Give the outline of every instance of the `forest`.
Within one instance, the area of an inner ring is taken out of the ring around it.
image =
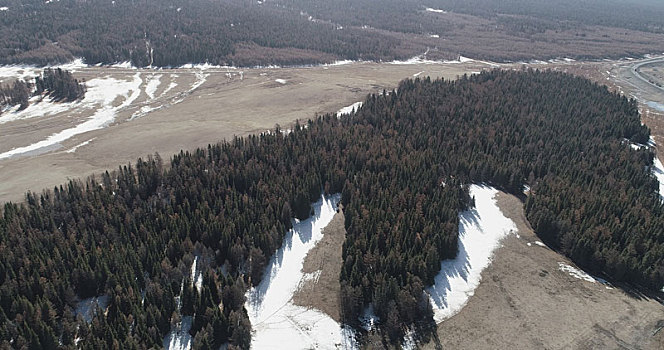
[[[544,1],[516,0],[503,1],[481,0],[330,0],[326,1],[310,0],[163,0],[90,0],[86,1],[0,0],[0,26],[0,64],[26,64],[45,65],[69,62],[80,57],[89,65],[129,62],[136,67],[175,67],[190,63],[205,63],[248,67],[278,65],[294,66],[329,63],[339,60],[389,61],[407,59],[428,51],[430,59],[456,59],[459,55],[497,61],[542,60],[562,57],[581,58],[620,58],[664,51],[664,30],[661,25],[664,6],[655,0],[633,0],[627,2],[594,0],[580,2],[569,0]],[[430,12],[427,7],[449,12]]]
[[[21,80],[15,80],[14,83],[4,86],[0,85],[0,115],[4,108],[19,105],[18,110],[22,110],[28,107],[32,96],[39,96],[41,99],[49,97],[51,101],[58,102],[72,102],[83,98],[86,91],[85,83],[73,77],[71,72],[58,68],[54,69],[50,68],[45,68],[41,75],[34,78],[34,83]]]
[[[160,348],[166,335],[182,317],[192,316],[193,348],[249,348],[252,330],[244,306],[246,289],[260,282],[265,266],[295,219],[307,218],[321,193],[341,193],[347,231],[340,280],[343,322],[358,329],[358,316],[370,303],[382,321],[378,330],[386,343],[398,343],[407,328],[415,327],[423,339],[433,332],[430,305],[424,291],[440,269],[440,261],[457,255],[458,213],[473,204],[466,187],[470,183],[487,183],[523,198],[527,217],[542,240],[591,273],[644,290],[659,290],[664,276],[664,208],[658,192],[658,183],[650,171],[654,153],[648,149],[633,150],[628,142],[646,143],[650,130],[641,124],[636,102],[584,79],[558,72],[496,70],[454,80],[408,79],[394,90],[368,96],[358,112],[342,118],[329,114],[295,125],[286,133],[278,125],[273,132],[239,138],[171,156],[170,163],[155,155],[84,180],[75,180],[40,193],[27,193],[25,204],[5,203],[0,214],[0,348],[58,349],[133,349]],[[108,307],[97,310],[89,323],[76,309],[83,299],[107,295]],[[192,282],[191,267],[195,258],[204,269],[201,289]],[[531,186],[530,196],[523,197],[523,185]]]

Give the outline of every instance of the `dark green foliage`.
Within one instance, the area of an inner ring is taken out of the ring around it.
[[[60,337],[65,348],[80,336],[82,348],[159,348],[167,332],[182,316],[194,316],[191,331],[195,348],[217,347],[226,342],[243,349],[249,346],[251,328],[244,307],[246,289],[258,282],[270,257],[279,246],[294,217],[306,218],[321,192],[342,193],[347,232],[340,278],[343,321],[354,326],[362,309],[372,302],[386,339],[398,342],[406,326],[429,330],[431,309],[423,290],[439,271],[441,260],[456,256],[459,212],[472,204],[466,184],[483,181],[520,196],[524,183],[533,189],[525,204],[527,217],[543,240],[560,250],[585,269],[613,279],[660,289],[664,273],[664,217],[656,180],[649,171],[653,155],[649,150],[632,151],[626,140],[645,142],[650,132],[640,124],[636,102],[583,79],[560,73],[528,71],[493,71],[455,81],[405,80],[394,92],[369,96],[357,114],[341,119],[326,114],[286,135],[277,128],[274,133],[242,138],[175,155],[167,168],[157,156],[83,182],[74,181],[39,195],[28,194],[26,205],[5,204],[0,221],[0,329],[2,345],[45,347]],[[109,309],[99,311],[89,325],[73,314],[78,299],[101,294],[109,296]],[[190,268],[196,255],[203,270],[203,286],[200,294],[190,281]],[[178,312],[175,297],[182,296],[182,309]]]

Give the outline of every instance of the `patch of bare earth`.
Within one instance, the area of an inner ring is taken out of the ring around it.
[[[299,290],[293,295],[293,302],[297,305],[317,309],[327,314],[336,321],[340,323],[340,288],[339,277],[342,265],[342,247],[345,239],[344,216],[341,208],[324,230],[322,239],[306,256],[303,267],[303,273],[311,274],[315,277],[301,284]]]
[[[505,215],[517,224],[518,234],[508,236],[494,255],[492,263],[482,274],[482,282],[464,308],[456,315],[438,325],[438,341],[426,344],[422,348],[466,349],[664,349],[664,331],[658,331],[664,324],[664,306],[656,300],[640,295],[631,295],[618,288],[609,289],[601,283],[592,283],[573,277],[559,269],[559,262],[573,265],[564,257],[550,249],[533,244],[537,239],[524,215],[522,202],[513,196],[501,193],[497,197],[498,204]]]

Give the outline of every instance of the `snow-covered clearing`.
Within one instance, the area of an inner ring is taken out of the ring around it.
[[[156,92],[160,84],[160,79],[163,75],[153,75],[147,82],[145,87],[145,91],[147,95],[150,99],[154,99],[155,95]]]
[[[75,126],[50,135],[45,139],[35,143],[26,146],[15,148],[0,154],[0,159],[4,159],[23,154],[37,152],[42,149],[49,149],[55,147],[60,147],[60,143],[74,136],[87,132],[100,129],[106,127],[114,121],[117,113],[130,105],[138,98],[141,92],[140,87],[142,83],[140,73],[136,73],[131,80],[121,80],[109,77],[89,80],[86,85],[88,89],[83,100],[69,104],[69,108],[96,108],[94,114],[82,123]],[[122,98],[122,102],[116,106],[113,105],[117,98]]]
[[[348,106],[341,108],[338,112],[337,110],[336,116],[339,118],[343,116],[343,115],[347,115],[352,113],[358,110],[363,104],[363,102],[356,102]]]
[[[78,315],[82,316],[85,321],[89,323],[91,322],[95,315],[97,308],[104,310],[108,307],[109,302],[109,298],[106,294],[101,296],[88,298],[82,300],[77,304],[75,312],[78,317]]]
[[[245,305],[253,328],[252,349],[271,349],[281,346],[286,346],[291,349],[335,349],[346,344],[354,344],[354,332],[343,327],[327,315],[317,310],[294,305],[291,298],[303,279],[307,278],[302,271],[304,260],[308,253],[323,237],[322,231],[329,223],[336,212],[340,194],[324,197],[313,205],[315,215],[303,221],[294,221],[293,228],[286,235],[281,247],[270,260],[261,283],[247,292]]]
[[[489,265],[494,250],[499,246],[500,240],[516,230],[514,222],[503,215],[496,203],[495,196],[499,191],[494,188],[481,185],[471,185],[469,194],[474,197],[476,206],[472,209],[459,214],[460,223],[459,230],[458,254],[456,259],[441,261],[441,270],[435,278],[434,285],[427,289],[434,312],[434,319],[438,324],[459,312],[465,305],[480,283],[482,271]]]

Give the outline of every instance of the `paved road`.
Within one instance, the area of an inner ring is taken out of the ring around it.
[[[639,72],[640,67],[651,64],[664,63],[664,57],[653,58],[649,59],[633,64],[630,68],[631,73],[637,78],[641,80],[651,86],[663,92],[664,92],[664,87],[659,86],[651,82],[646,78]]]

